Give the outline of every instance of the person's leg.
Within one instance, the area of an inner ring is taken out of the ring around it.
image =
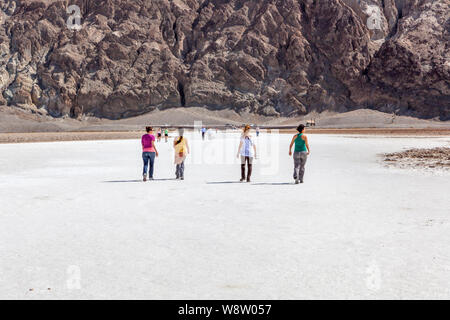
[[[245,181],[245,168],[246,158],[243,156],[239,157],[241,158],[241,181]]]
[[[179,170],[180,165],[178,164],[176,164],[176,179],[178,179],[180,177]]]
[[[305,152],[301,152],[300,155],[300,160],[299,175],[299,179],[302,184],[303,182],[304,174],[305,170],[305,166],[307,159],[307,153]]]
[[[143,152],[142,154],[143,164],[143,173],[144,181],[146,181],[148,168],[148,158],[147,153]]]
[[[153,179],[154,168],[154,164],[155,156],[156,155],[155,152],[150,152],[152,153],[149,153],[150,166],[149,173],[149,178],[152,179]]]
[[[148,171],[148,156],[146,152],[144,152],[142,153],[143,163],[143,175],[146,175]]]
[[[294,160],[294,172],[293,176],[294,180],[298,180],[299,176],[300,160],[300,153],[298,152],[294,152],[293,158]]]
[[[251,178],[252,171],[252,167],[253,157],[246,157],[248,164],[247,183],[248,182],[250,182]]]
[[[179,165],[180,167],[179,172],[180,176],[180,180],[181,179],[183,180],[184,178],[184,161]]]

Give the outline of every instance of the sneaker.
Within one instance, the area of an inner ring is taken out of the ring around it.
[[[301,179],[300,183],[304,183],[303,179],[302,181]]]
[[[180,177],[180,180],[184,180],[184,177]]]
[[[154,178],[153,177],[149,177],[149,180],[154,180]]]
[[[248,183],[252,182],[251,181],[248,177],[247,182]]]
[[[242,178],[241,177],[240,182],[244,182],[246,180]]]
[[[295,184],[299,184],[299,180],[297,179],[295,179]]]
[[[143,175],[143,181],[146,182],[147,180],[147,176],[145,175]]]

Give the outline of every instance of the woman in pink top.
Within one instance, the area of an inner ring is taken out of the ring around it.
[[[153,127],[146,127],[147,134],[143,135],[141,140],[143,151],[142,156],[144,164],[143,171],[143,182],[147,181],[147,174],[148,164],[150,163],[149,175],[149,179],[153,181],[154,163],[155,157],[158,157],[158,152],[155,145],[155,137],[153,134]]]

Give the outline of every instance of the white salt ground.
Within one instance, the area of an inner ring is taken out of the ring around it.
[[[239,179],[240,169],[235,155],[239,137],[234,133],[223,137],[213,133],[209,141],[202,142],[197,134],[189,136],[193,152],[186,166],[186,181],[165,180],[174,177],[173,154],[169,143],[158,143],[160,157],[156,159],[155,181],[141,183],[140,142],[131,140],[45,143],[0,145],[0,299],[81,298],[118,299],[221,299],[432,298],[450,298],[450,181],[449,172],[386,168],[377,154],[415,147],[434,147],[448,145],[450,138],[398,138],[309,135],[312,152],[306,167],[305,184],[294,186],[292,178],[293,160],[286,154],[291,135],[262,135],[256,140],[260,159],[256,160],[252,184],[234,183]]]

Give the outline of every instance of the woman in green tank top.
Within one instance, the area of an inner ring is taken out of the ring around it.
[[[305,134],[305,126],[302,124],[298,126],[297,130],[299,133],[295,135],[292,139],[289,149],[289,155],[292,156],[292,148],[295,143],[294,154],[294,179],[296,184],[303,183],[303,179],[307,157],[310,153],[310,149],[307,136]]]

